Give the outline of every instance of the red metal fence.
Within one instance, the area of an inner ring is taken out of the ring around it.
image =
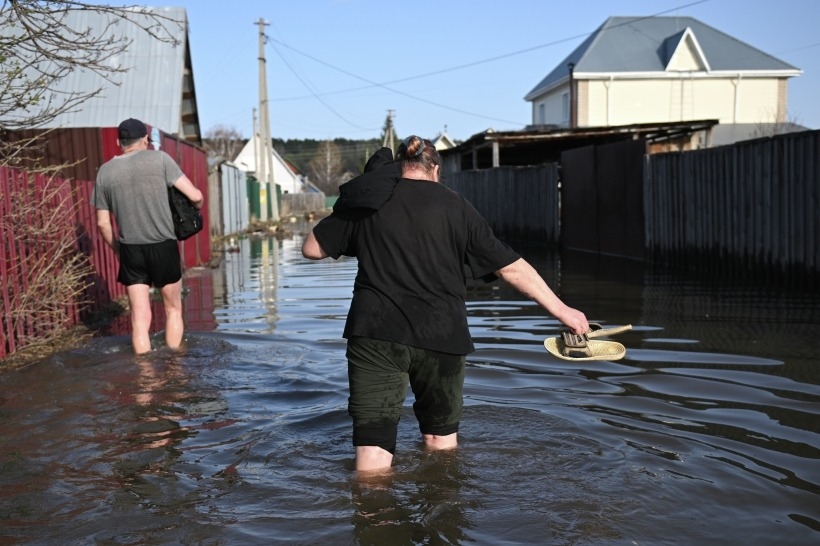
[[[114,253],[104,242],[96,229],[96,212],[90,201],[96,171],[100,165],[118,153],[115,128],[52,131],[44,137],[45,143],[39,157],[42,164],[63,164],[67,159],[82,160],[79,164],[63,169],[64,178],[52,178],[42,175],[31,175],[21,170],[0,167],[0,305],[3,311],[0,321],[0,360],[17,351],[44,329],[68,327],[78,323],[85,316],[104,307],[114,300],[125,295],[125,288],[116,281],[119,263]],[[30,296],[38,268],[48,267],[50,258],[42,240],[30,235],[38,233],[61,233],[88,259],[92,269],[87,292],[77,299],[87,301],[88,305],[81,305],[79,301],[64,301],[66,324],[52,324],[38,316],[20,317],[22,306],[21,298]],[[207,157],[204,150],[163,133],[160,143],[161,148],[177,160],[183,171],[208,199]],[[196,236],[179,244],[185,269],[206,265],[212,256],[209,232],[206,228]],[[51,214],[25,214],[37,203],[41,203],[46,195]],[[164,319],[160,307],[155,314],[155,328],[163,328]],[[202,322],[206,329],[212,325],[205,311],[205,316],[197,316],[194,322]],[[211,292],[205,285],[203,296],[198,287],[193,299],[198,300]],[[203,207],[204,225],[209,224],[207,207]],[[212,309],[212,304],[197,307]],[[45,221],[51,222],[49,226],[40,225]]]

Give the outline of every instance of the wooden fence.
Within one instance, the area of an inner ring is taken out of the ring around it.
[[[280,207],[280,217],[285,218],[289,216],[296,216],[308,213],[322,211],[326,209],[326,198],[324,193],[300,193],[296,194],[286,193],[281,196]]]
[[[644,174],[644,203],[647,252],[657,261],[714,269],[739,268],[743,270],[758,269],[780,273],[817,275],[820,268],[820,131],[810,131],[742,142],[729,146],[679,153],[669,153],[646,156]]]
[[[509,238],[535,238],[544,243],[553,244],[559,240],[559,213],[558,168],[556,163],[529,167],[502,167],[491,169],[464,171],[446,174],[441,183],[465,196],[488,221],[497,236]]]

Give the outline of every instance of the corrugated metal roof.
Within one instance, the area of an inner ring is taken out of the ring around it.
[[[691,17],[610,17],[527,94],[524,100],[530,100],[545,90],[568,78],[568,63],[574,63],[574,73],[597,74],[664,72],[673,51],[669,51],[669,44],[676,44],[688,27],[699,45],[711,71],[782,73],[787,76],[799,75],[799,69],[726,34]]]
[[[165,24],[167,31],[177,40],[176,44],[156,39],[143,30],[139,24],[156,25],[147,15],[139,12],[140,8],[128,16],[136,23],[119,19],[112,14],[88,10],[69,10],[63,22],[67,27],[75,29],[91,29],[99,34],[100,40],[110,37],[122,37],[132,42],[123,53],[110,59],[111,66],[122,67],[125,72],[112,74],[110,81],[88,70],[74,70],[58,81],[50,90],[55,96],[78,91],[85,93],[98,89],[102,91],[69,112],[63,113],[44,127],[52,128],[115,127],[124,119],[134,117],[169,134],[190,139],[183,125],[183,93],[186,77],[190,79],[188,87],[193,85],[190,67],[186,67],[186,51],[188,47],[188,22],[185,8],[144,8],[171,20]],[[198,120],[195,125],[199,133]],[[195,140],[201,139],[198,133]]]

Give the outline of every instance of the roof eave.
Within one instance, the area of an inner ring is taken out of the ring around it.
[[[722,70],[700,71],[670,71],[634,72],[583,72],[574,74],[574,79],[579,80],[637,79],[678,79],[683,73],[689,77],[703,78],[747,76],[757,78],[774,77],[779,78],[800,76],[804,71],[797,69],[792,70]],[[538,95],[544,94],[542,90]]]
[[[528,93],[524,98],[525,101],[531,101],[558,88],[562,87],[567,85],[569,81],[569,77],[564,77],[547,86],[541,87]]]

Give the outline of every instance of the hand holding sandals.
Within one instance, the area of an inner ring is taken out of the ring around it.
[[[563,331],[560,338],[549,338],[544,341],[545,348],[553,355],[565,360],[589,361],[594,360],[617,360],[623,358],[626,352],[625,348],[622,344],[612,341],[598,340],[597,338],[618,334],[632,329],[631,325],[618,326],[604,329],[599,323],[590,323],[590,331],[580,335],[571,331]]]

